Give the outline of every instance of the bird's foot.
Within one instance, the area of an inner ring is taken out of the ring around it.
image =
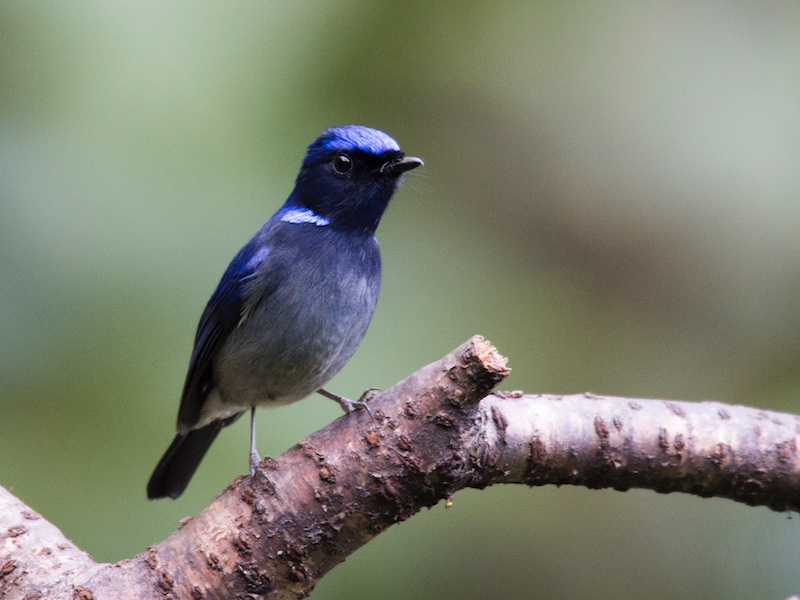
[[[350,400],[342,396],[339,400],[340,407],[342,408],[345,413],[349,413],[355,410],[364,410],[368,413],[371,418],[374,418],[368,406],[365,402],[361,400],[355,401]]]
[[[382,390],[376,387],[370,387],[363,392],[359,398],[358,402],[363,404],[369,401],[379,394]]]
[[[353,401],[345,397],[334,394],[322,389],[318,390],[318,393],[329,399],[336,401],[345,413],[349,413],[355,410],[365,410],[371,418],[374,418],[366,402],[373,397],[376,393],[380,391],[379,388],[370,388],[363,392],[358,401]]]
[[[257,473],[266,477],[266,473],[267,469],[274,470],[278,468],[278,462],[273,458],[269,456],[265,456],[262,461],[257,453],[251,453],[250,458],[250,475],[252,476]]]
[[[275,488],[257,453],[251,453],[250,458],[250,474],[251,480],[255,480],[256,476],[258,476],[263,479],[266,487],[271,493],[275,493]],[[270,457],[266,456],[264,459],[264,463],[268,463],[270,468],[275,461]]]

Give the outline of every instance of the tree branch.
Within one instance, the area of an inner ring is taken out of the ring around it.
[[[705,497],[723,497],[755,506],[766,506],[776,511],[800,510],[800,465],[797,454],[800,417],[716,402],[687,402],[601,397],[589,393],[569,396],[500,394],[485,397],[478,410],[483,422],[469,432],[473,438],[464,445],[477,450],[484,483],[524,483],[529,485],[566,484],[595,488],[611,488],[622,491],[635,487],[663,493],[682,492]]]
[[[324,574],[382,531],[466,487],[482,488],[494,483],[565,484],[622,489],[636,487],[722,497],[779,510],[799,510],[800,480],[797,447],[800,417],[711,402],[691,403],[599,397],[589,394],[570,396],[527,396],[520,393],[486,394],[508,374],[504,360],[489,343],[477,336],[441,360],[426,367],[370,401],[372,417],[363,411],[346,415],[264,465],[269,477],[240,477],[204,510],[170,537],[136,557],[113,564],[97,564],[71,544],[51,525],[2,489],[0,495],[0,598],[233,598],[272,595],[277,598],[305,598]]]

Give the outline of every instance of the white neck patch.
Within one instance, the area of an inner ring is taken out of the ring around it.
[[[319,226],[324,226],[329,225],[329,220],[326,218],[319,215],[307,208],[289,208],[282,212],[279,219],[284,222],[296,224],[305,223],[310,223]]]

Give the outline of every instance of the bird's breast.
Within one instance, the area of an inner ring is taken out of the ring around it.
[[[214,365],[215,386],[223,402],[242,407],[293,402],[318,390],[340,370],[353,354],[364,336],[376,306],[380,283],[380,261],[374,237],[370,243],[353,244],[321,237],[317,244],[301,244],[300,251],[291,256],[283,256],[275,252],[270,256],[282,263],[270,269],[271,277],[278,277],[277,285],[260,286],[271,291],[266,297],[253,299],[253,308],[227,339]]]

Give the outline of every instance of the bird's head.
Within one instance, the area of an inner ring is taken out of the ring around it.
[[[309,146],[296,181],[295,187],[285,208],[304,211],[311,222],[326,223],[335,228],[369,232],[374,231],[392,195],[396,189],[403,173],[424,164],[420,158],[405,156],[396,141],[381,131],[362,126],[349,125],[330,128],[325,131]]]

